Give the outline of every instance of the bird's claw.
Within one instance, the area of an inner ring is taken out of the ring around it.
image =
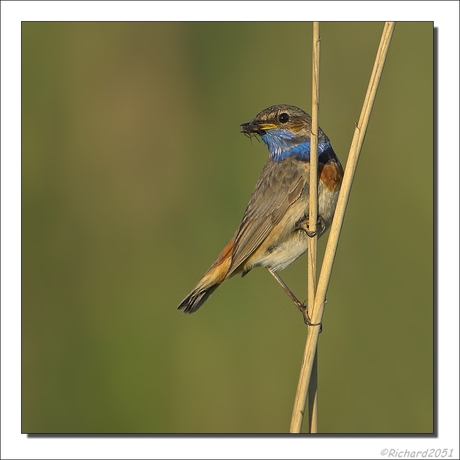
[[[307,236],[311,238],[315,236],[319,236],[325,231],[326,225],[323,218],[320,216],[318,216],[316,227],[317,229],[313,231],[309,230],[309,226],[308,219],[305,215],[303,218],[299,220],[296,224],[296,229],[304,231],[307,235]]]
[[[302,314],[304,319],[304,323],[309,326],[320,326],[320,333],[322,330],[322,323],[312,323],[310,318],[308,314],[308,309],[304,302],[303,304],[298,305],[298,307]]]

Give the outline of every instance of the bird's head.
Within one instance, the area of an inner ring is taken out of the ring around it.
[[[274,105],[262,111],[250,122],[241,124],[242,132],[248,136],[258,135],[267,146],[270,152],[271,157],[276,161],[280,161],[289,156],[293,155],[303,160],[309,160],[310,154],[311,118],[306,112],[297,107],[289,105]],[[322,130],[319,128],[318,145],[318,155],[326,150],[331,146],[329,140]]]

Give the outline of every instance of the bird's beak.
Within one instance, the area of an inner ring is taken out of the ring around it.
[[[249,123],[244,123],[240,125],[241,129],[241,132],[245,134],[255,134],[262,135],[268,130],[277,128],[275,124],[265,123],[247,122]]]

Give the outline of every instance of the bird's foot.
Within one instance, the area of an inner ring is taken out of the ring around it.
[[[299,305],[297,305],[302,314],[304,319],[304,323],[309,326],[319,326],[320,328],[320,333],[322,330],[322,323],[312,323],[308,313],[308,309],[304,302],[302,305],[299,301]]]
[[[304,231],[307,235],[308,236],[312,238],[313,237],[317,235],[319,236],[325,231],[326,227],[324,220],[321,216],[318,216],[316,228],[317,229],[313,231],[309,230],[308,216],[304,216],[304,217],[298,220],[295,225],[295,229]]]

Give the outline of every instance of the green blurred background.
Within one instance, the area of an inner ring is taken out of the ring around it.
[[[244,280],[236,277],[221,286],[199,312],[191,316],[175,311],[178,304],[200,278],[235,231],[268,153],[264,146],[239,134],[239,126],[268,106],[280,103],[296,104],[311,113],[311,22],[207,22],[71,23],[24,22],[22,26],[22,431],[34,433],[287,433],[306,335],[301,315],[266,270],[253,270]],[[359,164],[331,280],[319,349],[319,428],[322,433],[431,433],[433,424],[433,23],[397,23]],[[321,23],[321,123],[344,166],[384,23]],[[283,272],[283,278],[301,299],[306,298],[306,259],[305,255]],[[322,254],[326,240],[319,241]]]

